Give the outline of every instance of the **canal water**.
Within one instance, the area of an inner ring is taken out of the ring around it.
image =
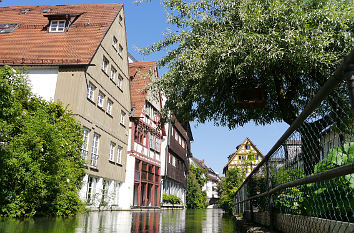
[[[169,210],[147,211],[114,211],[92,212],[69,218],[34,218],[22,220],[18,220],[0,219],[0,232],[3,233],[116,233],[126,233],[131,232],[138,233],[142,232],[151,233],[163,233],[167,232],[174,233],[186,233],[184,232],[197,233],[201,232],[210,233],[224,232],[226,233],[237,232],[232,217],[226,214],[221,209],[208,209],[204,210]]]

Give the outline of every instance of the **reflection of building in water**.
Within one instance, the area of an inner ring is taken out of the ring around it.
[[[223,211],[221,210],[211,209],[207,209],[206,212],[206,218],[202,225],[203,229],[202,232],[205,233],[209,233],[220,232],[220,226],[222,223],[222,219]]]
[[[87,214],[83,214],[78,216],[79,221],[76,229],[76,233],[96,233],[100,232],[119,233],[127,233],[131,232],[132,216],[132,212],[124,211],[113,211],[111,212],[106,211],[102,212],[91,212]]]
[[[132,213],[132,217],[131,232],[134,233],[146,232],[147,233],[158,233],[159,231],[160,217],[160,211],[152,211],[142,212],[138,211],[140,212],[134,212]]]
[[[168,232],[175,232],[173,233],[180,232],[189,232],[187,231],[186,230],[186,210],[184,209],[182,210],[164,210],[159,213],[161,213],[160,224],[160,231],[161,233]]]

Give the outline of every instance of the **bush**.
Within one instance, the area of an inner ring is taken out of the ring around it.
[[[0,70],[0,159],[0,216],[21,217],[28,217],[42,215],[72,215],[78,212],[82,206],[78,193],[84,173],[84,163],[81,158],[80,151],[82,143],[81,127],[67,110],[59,103],[47,102],[33,95],[30,90],[27,80],[22,74],[14,72],[12,68],[7,66]]]
[[[171,195],[163,194],[163,203],[177,204],[181,204],[182,202],[182,200],[178,197],[174,195]]]

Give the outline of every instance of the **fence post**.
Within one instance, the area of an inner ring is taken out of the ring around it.
[[[268,194],[268,199],[269,213],[270,219],[269,226],[270,230],[274,230],[274,220],[273,203],[273,196],[271,193],[269,196]],[[266,167],[267,183],[267,191],[270,191],[272,189],[271,172],[269,163],[269,159],[266,163]]]

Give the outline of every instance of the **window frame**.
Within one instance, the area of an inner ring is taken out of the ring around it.
[[[57,19],[55,20],[50,20],[49,31],[51,33],[64,33],[66,28],[67,21],[62,19],[58,20]],[[61,23],[64,22],[64,26],[62,27],[60,27],[60,23]],[[56,25],[54,28],[53,25],[55,21]],[[56,28],[55,29],[55,30],[52,29]]]
[[[96,133],[94,133],[93,136],[92,145],[91,156],[90,167],[95,168],[97,168],[98,157],[99,143],[100,135]]]
[[[118,145],[117,148],[117,164],[121,164],[120,165],[122,164],[122,159],[123,147]]]
[[[123,46],[120,44],[118,44],[118,55],[122,57],[123,57]]]
[[[122,90],[123,82],[123,77],[119,74],[118,73],[117,80],[117,87]]]
[[[114,36],[113,37],[112,42],[112,46],[115,47],[113,48],[117,50],[117,46],[118,42],[117,38]]]
[[[122,109],[120,117],[120,124],[124,126],[125,126],[125,118],[126,114]]]
[[[109,98],[107,101],[106,109],[106,113],[110,115],[112,115],[113,101],[112,102]]]
[[[87,99],[92,100],[90,101],[94,101],[95,94],[95,90],[96,88],[90,81],[87,87]]]
[[[109,147],[109,156],[108,160],[112,162],[114,162],[114,153],[116,145],[115,143],[111,141]]]
[[[103,55],[102,64],[102,69],[107,75],[108,72],[109,60],[104,56]]]
[[[99,91],[97,101],[97,105],[99,108],[103,108],[104,104],[105,96],[101,91]]]
[[[89,137],[90,131],[88,128],[84,127],[83,128],[83,143],[81,149],[81,157],[82,159],[86,159],[88,154]]]
[[[117,75],[117,69],[112,65],[111,65],[110,80],[112,80],[114,83]]]

